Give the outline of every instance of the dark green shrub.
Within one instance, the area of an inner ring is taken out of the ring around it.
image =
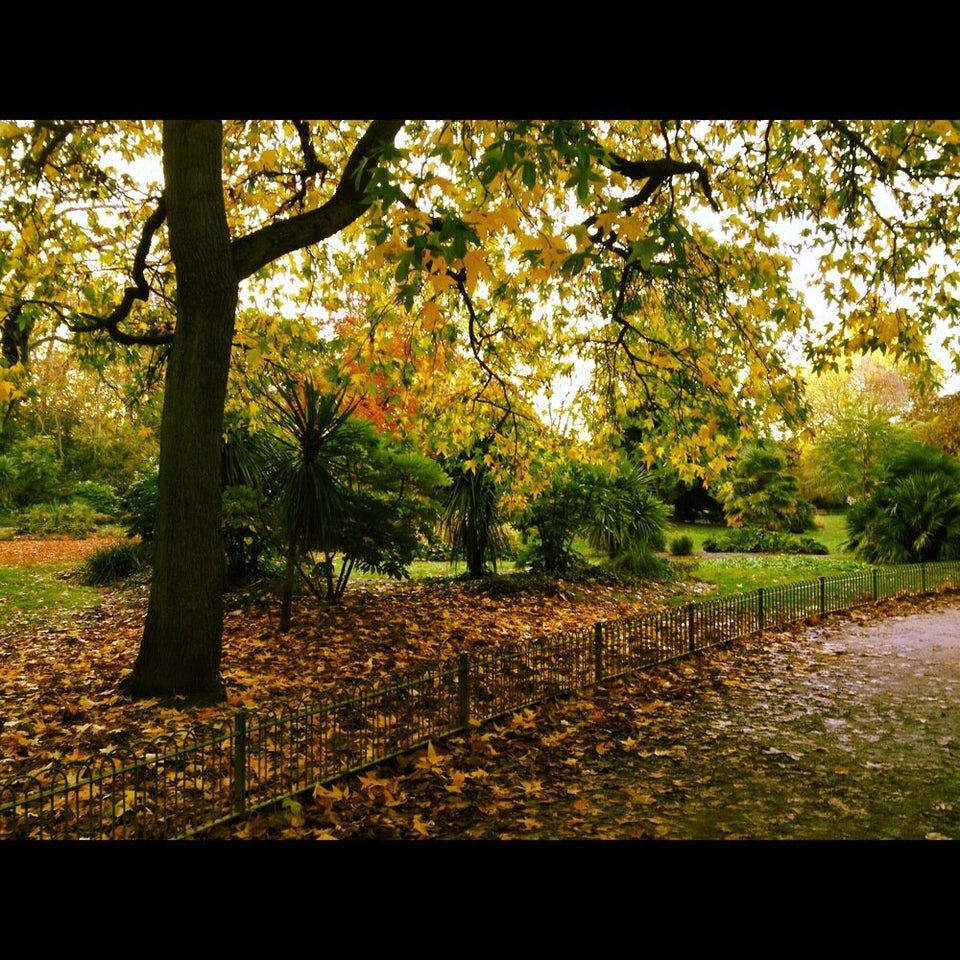
[[[222,525],[227,566],[227,579],[230,584],[247,581],[270,571],[267,556],[270,551],[270,544],[264,530],[260,518],[262,507],[263,495],[245,483],[225,487],[222,499]]]
[[[75,486],[72,495],[74,500],[80,500],[90,505],[99,513],[110,518],[119,517],[123,509],[115,488],[109,484],[92,481],[82,481]]]
[[[10,502],[13,496],[14,490],[14,486],[17,476],[16,464],[13,457],[8,454],[0,454],[0,505],[4,505]]]
[[[707,491],[701,478],[696,478],[688,483],[678,478],[662,487],[660,495],[663,500],[673,505],[673,517],[678,522],[688,522],[703,521],[711,523],[719,523],[724,521],[724,505]],[[662,476],[657,479],[663,484]]]
[[[7,451],[10,461],[5,470],[8,478],[5,482],[6,497],[21,506],[48,501],[58,496],[61,467],[56,441],[51,437],[36,435],[21,440]]]
[[[96,530],[97,511],[87,503],[80,501],[65,503],[60,502],[37,504],[22,511],[16,518],[16,529],[18,534],[37,537],[54,536],[63,536],[80,538],[88,536]]]
[[[655,555],[655,551],[665,549],[666,506],[656,498],[649,473],[625,460],[619,472],[574,462],[563,463],[555,472],[551,484],[527,508],[518,525],[530,541],[517,562],[534,570],[564,576],[583,573],[584,561],[575,547],[576,537],[583,536],[594,550],[605,555],[610,569],[642,576],[661,576],[666,566]]]
[[[447,562],[450,560],[450,548],[440,540],[428,533],[420,536],[417,546],[414,552],[414,559],[422,561]]]
[[[644,578],[667,578],[670,574],[669,564],[655,553],[639,544],[620,550],[605,561],[605,566],[614,573]]]
[[[812,554],[823,555],[830,553],[826,546],[810,537],[771,531],[753,527],[745,527],[732,530],[727,533],[709,537],[704,541],[703,549],[708,552],[766,553]]]
[[[156,520],[157,500],[158,470],[154,469],[147,472],[139,474],[137,478],[128,488],[121,500],[125,509],[126,531],[129,537],[139,536],[144,543],[152,539]]]
[[[583,562],[574,545],[576,534],[583,529],[599,485],[598,474],[587,466],[570,462],[561,465],[555,470],[551,482],[527,507],[518,521],[523,535],[523,548],[519,554],[518,563],[535,571],[562,576],[570,575]]]
[[[670,540],[669,549],[672,556],[688,556],[692,554],[694,545],[693,539],[687,535],[681,535]]]
[[[960,466],[956,459],[932,447],[917,444],[892,454],[885,460],[869,495],[852,506],[846,517],[849,539],[846,545],[861,559],[871,563],[905,563],[957,559],[960,555]]]
[[[119,544],[96,551],[86,560],[81,569],[81,582],[87,586],[103,586],[123,580],[140,571],[146,565],[142,550],[136,544]]]

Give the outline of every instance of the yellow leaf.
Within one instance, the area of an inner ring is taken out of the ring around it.
[[[421,322],[425,331],[432,332],[439,328],[443,323],[443,316],[437,304],[433,301],[427,301],[423,306],[420,313]]]
[[[480,275],[487,279],[492,278],[492,272],[483,257],[477,252],[471,250],[466,253],[463,258],[464,267],[466,272],[466,285],[468,293],[473,293]]]
[[[450,772],[451,783],[447,784],[445,788],[448,792],[455,793],[460,793],[465,785],[466,781],[466,775],[459,771],[454,770]]]
[[[340,787],[335,785],[328,789],[319,784],[314,788],[313,795],[314,799],[320,801],[336,801],[345,799],[350,795],[349,787]]]
[[[389,782],[378,778],[373,774],[360,774],[358,779],[363,789],[368,790],[374,789],[377,787],[383,787]]]
[[[246,353],[245,359],[247,368],[249,372],[254,373],[258,371],[263,365],[263,358],[259,347],[255,346],[250,348]]]
[[[664,706],[668,706],[666,702],[658,700],[654,700],[646,703],[640,708],[642,713],[651,713]]]
[[[425,837],[429,836],[429,828],[435,825],[433,821],[424,821],[420,815],[421,814],[416,814],[413,819],[413,827],[421,836]]]

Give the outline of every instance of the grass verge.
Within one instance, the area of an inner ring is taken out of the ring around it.
[[[46,566],[12,567],[8,566],[0,567],[0,632],[10,634],[22,629],[44,625],[55,629],[71,625],[77,618],[99,609],[100,595],[96,589],[76,585],[71,576],[76,564]]]

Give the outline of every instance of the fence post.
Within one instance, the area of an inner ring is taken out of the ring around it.
[[[825,576],[820,576],[819,581],[819,609],[821,618],[826,615],[826,580]]]
[[[461,652],[458,661],[458,689],[459,723],[461,728],[468,728],[470,715],[470,680],[469,655],[465,652]]]
[[[237,814],[244,814],[245,808],[246,754],[247,750],[246,712],[241,712],[236,715],[234,720],[235,726],[233,768],[232,799],[232,813]]]
[[[926,584],[925,563],[922,561],[920,565],[921,569],[921,593],[927,593]]]
[[[695,604],[691,601],[688,605],[688,628],[689,650],[692,654],[695,650]]]
[[[872,572],[873,594],[873,599],[875,602],[879,599],[878,590],[878,572],[875,567]]]
[[[596,622],[594,628],[594,658],[595,682],[600,683],[603,677],[603,626],[602,622]]]
[[[762,632],[764,629],[764,588],[758,588],[757,592],[758,602],[758,632]]]

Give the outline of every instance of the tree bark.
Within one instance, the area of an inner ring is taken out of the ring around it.
[[[224,555],[221,530],[221,453],[224,406],[239,289],[223,198],[222,173],[222,130],[219,121],[166,121],[163,134],[165,194],[170,245],[177,276],[177,323],[166,375],[160,442],[161,450],[152,584],[143,637],[133,672],[124,683],[125,692],[135,697],[183,694],[221,700],[225,693],[220,674],[223,611],[222,594]]]

